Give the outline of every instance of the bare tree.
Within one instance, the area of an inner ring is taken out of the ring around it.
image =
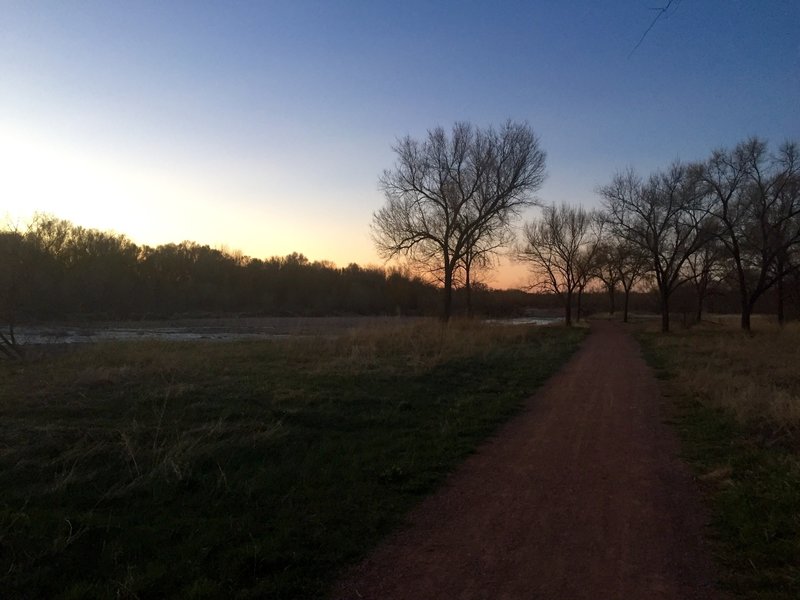
[[[584,290],[594,278],[597,271],[598,253],[602,243],[604,222],[599,213],[592,211],[590,214],[590,230],[588,234],[588,240],[582,252],[579,253],[576,267],[577,279],[578,277],[576,312],[577,321],[580,322],[583,316],[582,307],[582,299]]]
[[[563,204],[559,206],[551,205],[543,208],[541,217],[526,224],[524,230],[524,244],[517,252],[518,259],[529,264],[534,280],[534,285],[557,294],[564,304],[566,326],[572,325],[572,312],[573,296],[580,286],[585,284],[590,265],[596,252],[599,242],[592,225],[595,220],[594,214],[582,208]]]
[[[662,320],[662,331],[669,332],[669,301],[673,292],[686,281],[683,267],[687,259],[708,240],[706,229],[707,214],[695,169],[676,162],[667,171],[654,173],[647,181],[643,181],[631,170],[616,175],[611,184],[602,187],[599,191],[604,200],[608,221],[617,236],[645,252],[649,259],[648,270],[653,273],[658,289]]]
[[[778,316],[779,324],[784,325],[786,316],[784,310],[785,305],[788,301],[794,308],[793,313],[796,318],[800,318],[800,249],[796,249],[789,260],[793,261],[795,268],[789,271],[779,282],[780,287],[778,291]]]
[[[742,142],[732,150],[716,150],[703,166],[702,178],[711,201],[711,211],[718,223],[718,238],[725,246],[733,263],[739,291],[741,310],[741,327],[749,331],[751,327],[751,314],[758,299],[798,266],[787,258],[800,244],[800,157],[795,143],[784,143],[775,156],[770,155],[765,141],[755,137]]]
[[[631,290],[641,279],[647,270],[648,262],[647,255],[643,253],[641,249],[621,237],[617,237],[606,232],[598,248],[593,273],[595,278],[601,281],[609,296],[609,311],[612,316],[616,309],[615,297],[618,286],[623,290],[623,322],[628,322],[629,302]],[[607,223],[609,218],[603,213],[601,219]]]
[[[475,283],[475,273],[484,271],[492,267],[495,263],[496,256],[505,248],[511,245],[514,240],[514,235],[505,223],[499,220],[490,223],[481,231],[476,232],[472,240],[468,240],[465,245],[465,251],[457,268],[462,277],[460,282],[463,286],[466,297],[467,316],[471,318],[473,314],[472,305],[472,290]]]
[[[629,316],[629,306],[630,294],[635,285],[641,281],[648,271],[649,257],[640,247],[621,239],[614,247],[612,257],[619,274],[619,278],[623,291],[623,322],[627,324]]]
[[[795,245],[780,252],[776,257],[774,273],[777,278],[776,286],[777,306],[776,310],[778,322],[781,327],[786,323],[785,307],[787,296],[787,279],[791,287],[791,278],[794,277],[795,281],[795,288],[800,272],[800,245]]]
[[[609,314],[614,316],[616,309],[616,296],[617,288],[620,283],[620,273],[615,260],[615,252],[619,241],[610,237],[601,241],[597,250],[597,255],[594,263],[592,275],[601,282],[605,290],[609,297]]]
[[[686,266],[689,278],[694,289],[696,300],[696,320],[701,322],[706,299],[712,294],[724,279],[728,271],[727,256],[724,246],[715,239],[711,239],[687,259]]]
[[[21,286],[25,276],[24,271],[26,266],[24,258],[25,250],[25,238],[14,228],[0,232],[0,283],[0,326],[4,329],[0,331],[0,357],[14,359],[23,357],[23,351],[15,336],[15,328],[22,309]]]
[[[451,316],[453,276],[470,248],[482,248],[488,232],[503,230],[524,208],[535,204],[533,193],[540,188],[545,176],[545,153],[528,125],[508,121],[499,129],[474,127],[468,123],[456,123],[449,136],[441,127],[433,128],[422,142],[405,136],[392,148],[398,157],[394,168],[385,171],[379,181],[387,203],[373,215],[372,236],[380,255],[386,259],[405,256],[441,275],[444,294],[442,315],[445,321]]]
[[[578,258],[576,269],[578,283],[576,289],[576,321],[579,322],[583,319],[583,305],[582,301],[584,291],[592,279],[592,274],[594,258],[591,252],[581,252]]]

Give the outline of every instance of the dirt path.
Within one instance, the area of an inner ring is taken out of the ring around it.
[[[442,489],[411,513],[408,527],[391,537],[364,562],[352,570],[336,589],[335,598],[384,600],[405,599],[680,599],[715,598],[712,570],[702,548],[703,515],[687,469],[677,460],[678,442],[662,419],[657,381],[640,356],[637,344],[616,323],[596,322],[593,331],[575,357],[532,398],[525,412],[509,423],[450,477]]]

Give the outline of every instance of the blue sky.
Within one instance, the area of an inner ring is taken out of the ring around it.
[[[774,142],[800,138],[800,2],[790,1],[676,1],[634,53],[630,53],[656,14],[651,9],[667,0],[512,2],[263,2],[3,2],[0,23],[0,163],[7,171],[0,179],[0,212],[19,222],[38,209],[90,226],[113,229],[148,244],[186,239],[238,249],[257,257],[301,251],[315,259],[378,264],[367,230],[372,213],[384,203],[376,184],[380,172],[394,163],[390,144],[405,133],[421,137],[429,127],[466,119],[483,126],[511,119],[529,121],[547,151],[549,179],[538,195],[545,201],[597,205],[595,188],[629,165],[645,173],[678,158],[690,160],[756,133]],[[519,271],[506,270],[494,283],[513,286],[521,278]]]

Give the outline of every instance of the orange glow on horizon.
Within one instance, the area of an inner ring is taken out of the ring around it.
[[[261,259],[299,252],[312,261],[329,261],[342,268],[352,263],[383,268],[391,266],[379,258],[370,239],[368,227],[371,212],[383,201],[378,194],[362,203],[365,207],[359,223],[342,214],[315,214],[298,195],[288,201],[277,202],[221,189],[219,182],[198,180],[189,174],[137,163],[124,156],[105,154],[94,149],[81,147],[3,123],[5,134],[0,140],[0,158],[8,173],[0,182],[0,193],[4,199],[3,213],[7,225],[24,227],[37,212],[68,220],[76,225],[123,234],[137,244],[153,246],[189,241]],[[478,280],[498,289],[521,287],[526,281],[525,268],[504,258],[498,267],[478,276]],[[274,196],[289,195],[279,190]],[[233,194],[239,201],[231,201]]]

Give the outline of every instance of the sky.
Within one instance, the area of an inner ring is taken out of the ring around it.
[[[756,134],[775,144],[800,138],[800,5],[796,0],[675,0],[642,40],[664,0],[479,2],[381,1],[255,1],[222,2],[4,1],[0,5],[0,217],[21,225],[35,212],[46,212],[81,225],[124,233],[137,243],[153,245],[190,240],[262,258],[299,251],[314,260],[381,265],[368,233],[372,214],[384,204],[377,177],[395,162],[391,144],[404,135],[421,138],[429,128],[466,120],[483,127],[511,120],[528,122],[546,150],[548,178],[537,195],[541,201],[599,206],[596,189],[628,166],[646,174],[677,159],[694,160]],[[487,279],[496,288],[525,284],[523,268],[505,264]]]

